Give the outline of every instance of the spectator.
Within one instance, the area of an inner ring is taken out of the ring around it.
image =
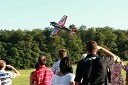
[[[6,62],[4,60],[0,60],[0,77],[1,85],[12,85],[12,79],[18,76],[20,76],[20,75],[19,71],[12,66],[10,65],[6,65]],[[13,70],[15,72],[10,72],[5,70],[5,68],[9,68]]]
[[[51,85],[51,81],[53,74],[53,72],[45,66],[46,62],[46,59],[44,55],[40,55],[38,59],[39,66],[37,70],[33,73],[33,77],[32,78],[34,82],[34,85]]]
[[[87,55],[85,59],[84,57],[84,59],[79,61],[77,65],[76,74],[75,81],[75,85],[89,85],[87,84],[94,85],[108,85],[107,72],[107,67],[115,61],[118,60],[116,61],[120,62],[120,58],[113,54],[113,53],[102,47],[97,45],[98,44],[94,41],[89,41],[86,45],[86,51]],[[106,55],[108,56],[98,56],[97,54],[98,50],[100,50]],[[82,78],[83,80],[81,83]]]
[[[117,63],[119,62],[115,62],[112,66],[111,71],[111,85],[124,85],[123,76],[122,78],[121,72],[123,68],[123,66],[121,62]]]
[[[53,64],[52,69],[53,73],[56,74],[59,72],[60,72],[60,68],[59,65],[62,58],[67,57],[67,50],[66,49],[62,49],[60,50],[59,51],[59,56],[60,60],[59,60]],[[73,70],[72,69],[72,71],[73,71]]]
[[[54,75],[52,79],[52,85],[75,85],[74,80],[75,76],[72,72],[72,67],[70,59],[67,57],[65,57],[61,59],[60,64],[60,72]]]

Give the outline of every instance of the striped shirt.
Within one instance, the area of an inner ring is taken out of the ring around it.
[[[60,60],[59,60],[53,64],[52,69],[53,73],[56,74],[59,72],[60,72],[60,66],[59,68],[60,62]]]
[[[4,70],[0,70],[0,75],[1,85],[12,85],[12,79],[16,77],[16,73],[12,72],[8,72]]]
[[[37,85],[51,85],[51,81],[53,74],[53,72],[44,65],[42,66],[40,66],[34,73],[32,78],[34,82],[35,80],[37,83]]]

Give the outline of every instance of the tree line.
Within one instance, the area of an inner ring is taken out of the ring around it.
[[[33,29],[32,31],[28,30],[19,30],[21,29],[15,30],[10,30],[12,31],[6,30],[0,30],[0,59],[4,59],[7,63],[12,65],[18,68],[19,69],[23,69],[34,68],[35,64],[40,53],[42,53],[46,56],[47,60],[47,64],[48,66],[52,66],[53,62],[54,62],[59,59],[58,54],[58,50],[62,48],[64,48],[68,50],[68,55],[71,59],[73,63],[77,63],[81,58],[81,54],[83,54],[85,50],[86,49],[84,49],[87,42],[91,40],[95,40],[98,44],[108,49],[120,57],[121,59],[126,60],[128,59],[128,30],[112,29],[114,28],[108,27],[96,27],[88,28],[84,25],[83,25],[79,27],[76,33],[72,36],[68,33],[70,32],[64,31],[62,30],[54,39],[49,37],[53,29],[54,28],[47,27],[43,29]]]

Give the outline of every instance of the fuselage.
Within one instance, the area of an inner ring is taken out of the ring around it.
[[[64,29],[62,28],[65,26],[60,26],[58,23],[54,22],[50,22],[50,24],[56,28]]]

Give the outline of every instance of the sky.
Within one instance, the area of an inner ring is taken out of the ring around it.
[[[86,28],[95,27],[103,27],[108,26],[113,28],[116,29],[128,30],[128,4],[127,6],[128,0],[0,0],[0,29],[5,30],[15,30],[19,29],[24,30],[32,30],[37,28],[41,28],[42,29],[46,27],[51,27],[50,24],[51,20],[52,21],[58,22],[61,18],[63,15],[67,15],[68,17],[67,21],[65,25],[66,26],[68,26],[72,24],[76,25],[78,27],[82,25],[84,25],[88,27]]]

